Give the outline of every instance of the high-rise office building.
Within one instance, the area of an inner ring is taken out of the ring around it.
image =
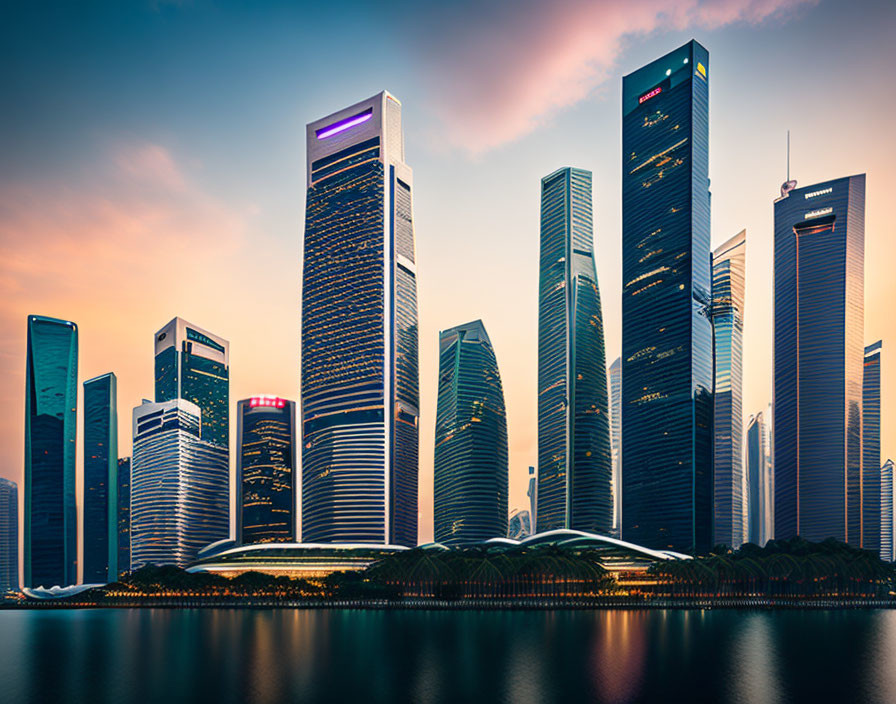
[[[236,540],[241,543],[291,542],[296,540],[296,483],[295,402],[274,396],[257,396],[237,402],[236,509]]]
[[[227,450],[217,444],[200,439],[201,410],[197,405],[181,398],[159,403],[145,402],[133,410],[133,449],[131,471],[130,533],[131,570],[149,564],[172,564],[183,567],[195,559],[198,551],[211,543],[227,538],[229,533],[229,467]]]
[[[5,592],[18,591],[19,587],[18,562],[18,495],[16,483],[4,478],[0,478],[0,594]]]
[[[117,483],[118,465],[117,387],[116,376],[111,372],[86,381],[83,385],[84,420],[83,467],[84,474],[82,507],[83,515],[83,583],[105,583],[115,581],[118,575],[118,552],[117,537],[118,515]]]
[[[176,317],[155,334],[155,399],[157,403],[178,399],[190,401],[200,407],[202,418],[201,438],[225,448],[229,447],[229,342],[180,318]]]
[[[478,320],[440,332],[439,339],[439,368],[434,463],[434,537],[437,542],[451,546],[477,543],[506,534],[508,523],[508,445],[504,396],[496,357],[483,323]]]
[[[541,211],[538,358],[538,486],[537,531],[566,528],[609,534],[612,530],[613,508],[609,410],[602,313],[593,249],[592,173],[581,169],[561,168],[541,180]]]
[[[762,523],[763,532],[760,537],[762,544],[775,537],[774,521],[775,499],[774,445],[773,420],[773,407],[770,403],[765,410],[762,427],[765,440],[765,470],[763,484],[764,505]]]
[[[788,182],[774,205],[775,232],[774,331],[774,406],[775,538],[784,539],[797,535],[818,542],[830,537],[858,546],[861,542],[862,389],[863,385],[863,295],[865,178],[864,174],[797,188]]]
[[[507,537],[514,540],[519,540],[532,535],[532,527],[530,510],[525,509],[517,509],[512,512],[509,518],[507,528]]]
[[[609,379],[610,401],[612,476],[613,498],[613,534],[618,537],[620,532],[622,507],[621,502],[621,402],[622,380],[622,367],[621,358],[617,358],[610,366],[608,375]]]
[[[761,412],[749,418],[746,434],[746,509],[747,523],[745,541],[763,546],[772,536],[768,530],[768,514],[771,508],[770,504],[768,452],[767,421]]]
[[[883,561],[892,562],[896,559],[896,521],[894,521],[894,498],[896,487],[896,473],[894,473],[894,462],[889,459],[880,467],[881,485],[881,537],[880,556]]]
[[[537,478],[534,466],[529,466],[528,471],[529,480],[528,478],[527,496],[529,500],[529,509],[530,529],[534,529],[536,522],[537,492]]]
[[[400,102],[384,92],[307,125],[307,188],[302,305],[301,409],[302,419],[302,536],[304,541],[384,543],[412,546],[417,543],[417,501],[419,398],[415,243],[412,213],[412,171],[405,162]]]
[[[738,548],[744,541],[744,494],[742,381],[743,377],[743,331],[744,321],[746,244],[745,231],[742,231],[714,250],[712,258],[712,293],[711,316],[714,338],[714,447],[713,451],[714,495],[714,528],[713,543]]]
[[[127,457],[118,459],[117,486],[118,512],[117,524],[118,566],[119,577],[130,571],[131,554],[130,549],[130,479],[131,457]]]
[[[862,425],[862,533],[861,548],[880,553],[881,525],[881,478],[880,474],[881,460],[880,434],[881,422],[881,363],[882,340],[864,348],[864,354]]]
[[[77,582],[77,519],[75,485],[77,397],[78,334],[76,323],[42,316],[28,315],[25,411],[24,529],[23,546],[23,584],[27,587],[72,585]]]
[[[711,306],[710,203],[708,167],[708,52],[698,42],[692,41],[623,78],[622,349],[622,538],[652,548],[704,553],[712,547],[713,499],[713,348]]]

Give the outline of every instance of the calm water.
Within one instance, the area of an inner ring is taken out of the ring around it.
[[[627,611],[489,612],[230,610],[106,610],[0,612],[0,702],[278,702],[550,702],[709,701],[732,702],[896,702],[896,611],[768,612],[706,611]]]

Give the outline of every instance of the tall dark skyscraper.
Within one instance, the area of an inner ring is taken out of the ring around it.
[[[737,548],[745,541],[744,524],[743,414],[742,401],[743,369],[743,331],[744,321],[746,244],[744,230],[714,250],[712,264],[712,296],[711,317],[713,325],[715,370],[714,383],[714,528],[713,543]]]
[[[118,563],[119,577],[130,570],[131,553],[130,546],[130,491],[131,457],[126,457],[118,460],[117,484],[118,490],[118,510],[117,527]]]
[[[508,446],[504,396],[496,357],[483,323],[478,320],[440,332],[439,339],[439,372],[434,465],[434,535],[437,542],[450,546],[476,543],[506,534],[508,529]]]
[[[623,78],[622,347],[622,538],[651,548],[703,553],[711,549],[713,516],[713,399],[713,341],[710,314],[711,301],[710,206],[708,167],[708,51],[694,40]]]
[[[302,538],[308,542],[354,542],[417,545],[417,520],[419,392],[415,245],[412,212],[412,172],[405,162],[400,102],[384,92],[307,125],[307,188],[302,305]]]
[[[782,188],[782,196],[775,201],[774,364],[774,406],[775,538],[784,539],[797,535],[816,542],[831,537],[859,546],[861,542],[862,389],[863,385],[863,295],[865,175],[858,175],[795,189]]]
[[[863,525],[861,546],[865,549],[880,553],[881,547],[881,446],[880,434],[881,422],[881,362],[882,340],[864,348],[864,355],[862,433],[862,479]]]
[[[25,415],[25,434],[24,567],[23,584],[27,587],[72,585],[77,582],[77,519],[75,485],[78,342],[77,326],[72,322],[40,316],[28,315]]]
[[[118,505],[118,437],[117,414],[117,380],[115,374],[109,373],[84,382],[84,434],[83,533],[83,580],[84,584],[113,582],[118,576],[118,548],[117,543]]]
[[[202,416],[202,439],[225,448],[229,447],[229,342],[180,318],[175,318],[155,334],[155,399],[157,403],[180,398],[196,404],[200,408]]]
[[[242,543],[291,542],[296,540],[296,485],[295,402],[272,396],[258,396],[239,401],[237,405],[237,428],[236,487],[237,491],[236,514],[236,540]]]
[[[18,553],[18,496],[17,485],[13,482],[4,478],[0,478],[0,593],[19,590]]]
[[[566,528],[609,534],[612,529],[613,507],[609,409],[602,312],[593,249],[592,172],[573,168],[561,168],[541,180],[541,222],[538,354],[538,488],[537,531]]]

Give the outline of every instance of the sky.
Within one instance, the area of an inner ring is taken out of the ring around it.
[[[537,305],[540,178],[563,165],[594,172],[595,250],[610,364],[621,345],[621,76],[695,38],[710,51],[710,161],[713,246],[747,229],[744,420],[770,403],[772,362],[772,204],[786,175],[785,134],[791,129],[791,175],[803,185],[866,172],[865,341],[884,340],[882,455],[896,458],[896,375],[889,373],[889,341],[896,343],[895,280],[888,265],[896,253],[896,229],[886,207],[896,189],[896,80],[896,3],[867,0],[556,0],[360,3],[145,2],[5,4],[0,18],[0,341],[0,476],[23,481],[26,315],[33,313],[73,320],[80,326],[79,382],[110,370],[117,374],[121,456],[130,453],[131,409],[153,394],[152,335],[176,314],[231,341],[231,401],[263,393],[298,399],[301,256],[305,187],[305,124],[386,89],[402,100],[407,161],[414,170],[421,357],[420,541],[432,539],[432,476],[439,331],[481,317],[496,349],[508,409],[511,508],[526,507],[527,466],[537,463]]]

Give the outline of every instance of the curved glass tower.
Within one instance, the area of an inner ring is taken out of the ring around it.
[[[698,42],[692,41],[623,78],[622,269],[622,539],[652,548],[704,553],[712,547],[713,501],[713,398],[713,338],[709,316],[711,281],[709,176],[708,171],[708,53]]]
[[[541,222],[538,363],[538,447],[537,532],[565,528],[608,534],[612,529],[613,513],[609,407],[602,314],[593,251],[592,172],[564,167],[541,180]]]
[[[77,520],[75,486],[78,336],[77,326],[73,322],[32,315],[28,319],[27,345],[25,435],[24,568],[23,583],[25,587],[73,585],[77,580]]]
[[[83,534],[83,580],[84,584],[113,582],[118,578],[118,546],[117,542],[118,512],[118,437],[117,414],[117,378],[112,372],[84,381],[84,435]]]
[[[450,546],[474,543],[506,535],[508,528],[508,447],[504,396],[495,353],[482,322],[478,320],[440,332],[440,344],[438,398],[435,432],[434,492],[434,537],[437,542]]]
[[[302,304],[301,420],[302,424],[302,539],[307,542],[359,542],[416,546],[419,399],[415,245],[412,216],[412,171],[405,163],[400,102],[385,91],[307,126],[307,189]]]

